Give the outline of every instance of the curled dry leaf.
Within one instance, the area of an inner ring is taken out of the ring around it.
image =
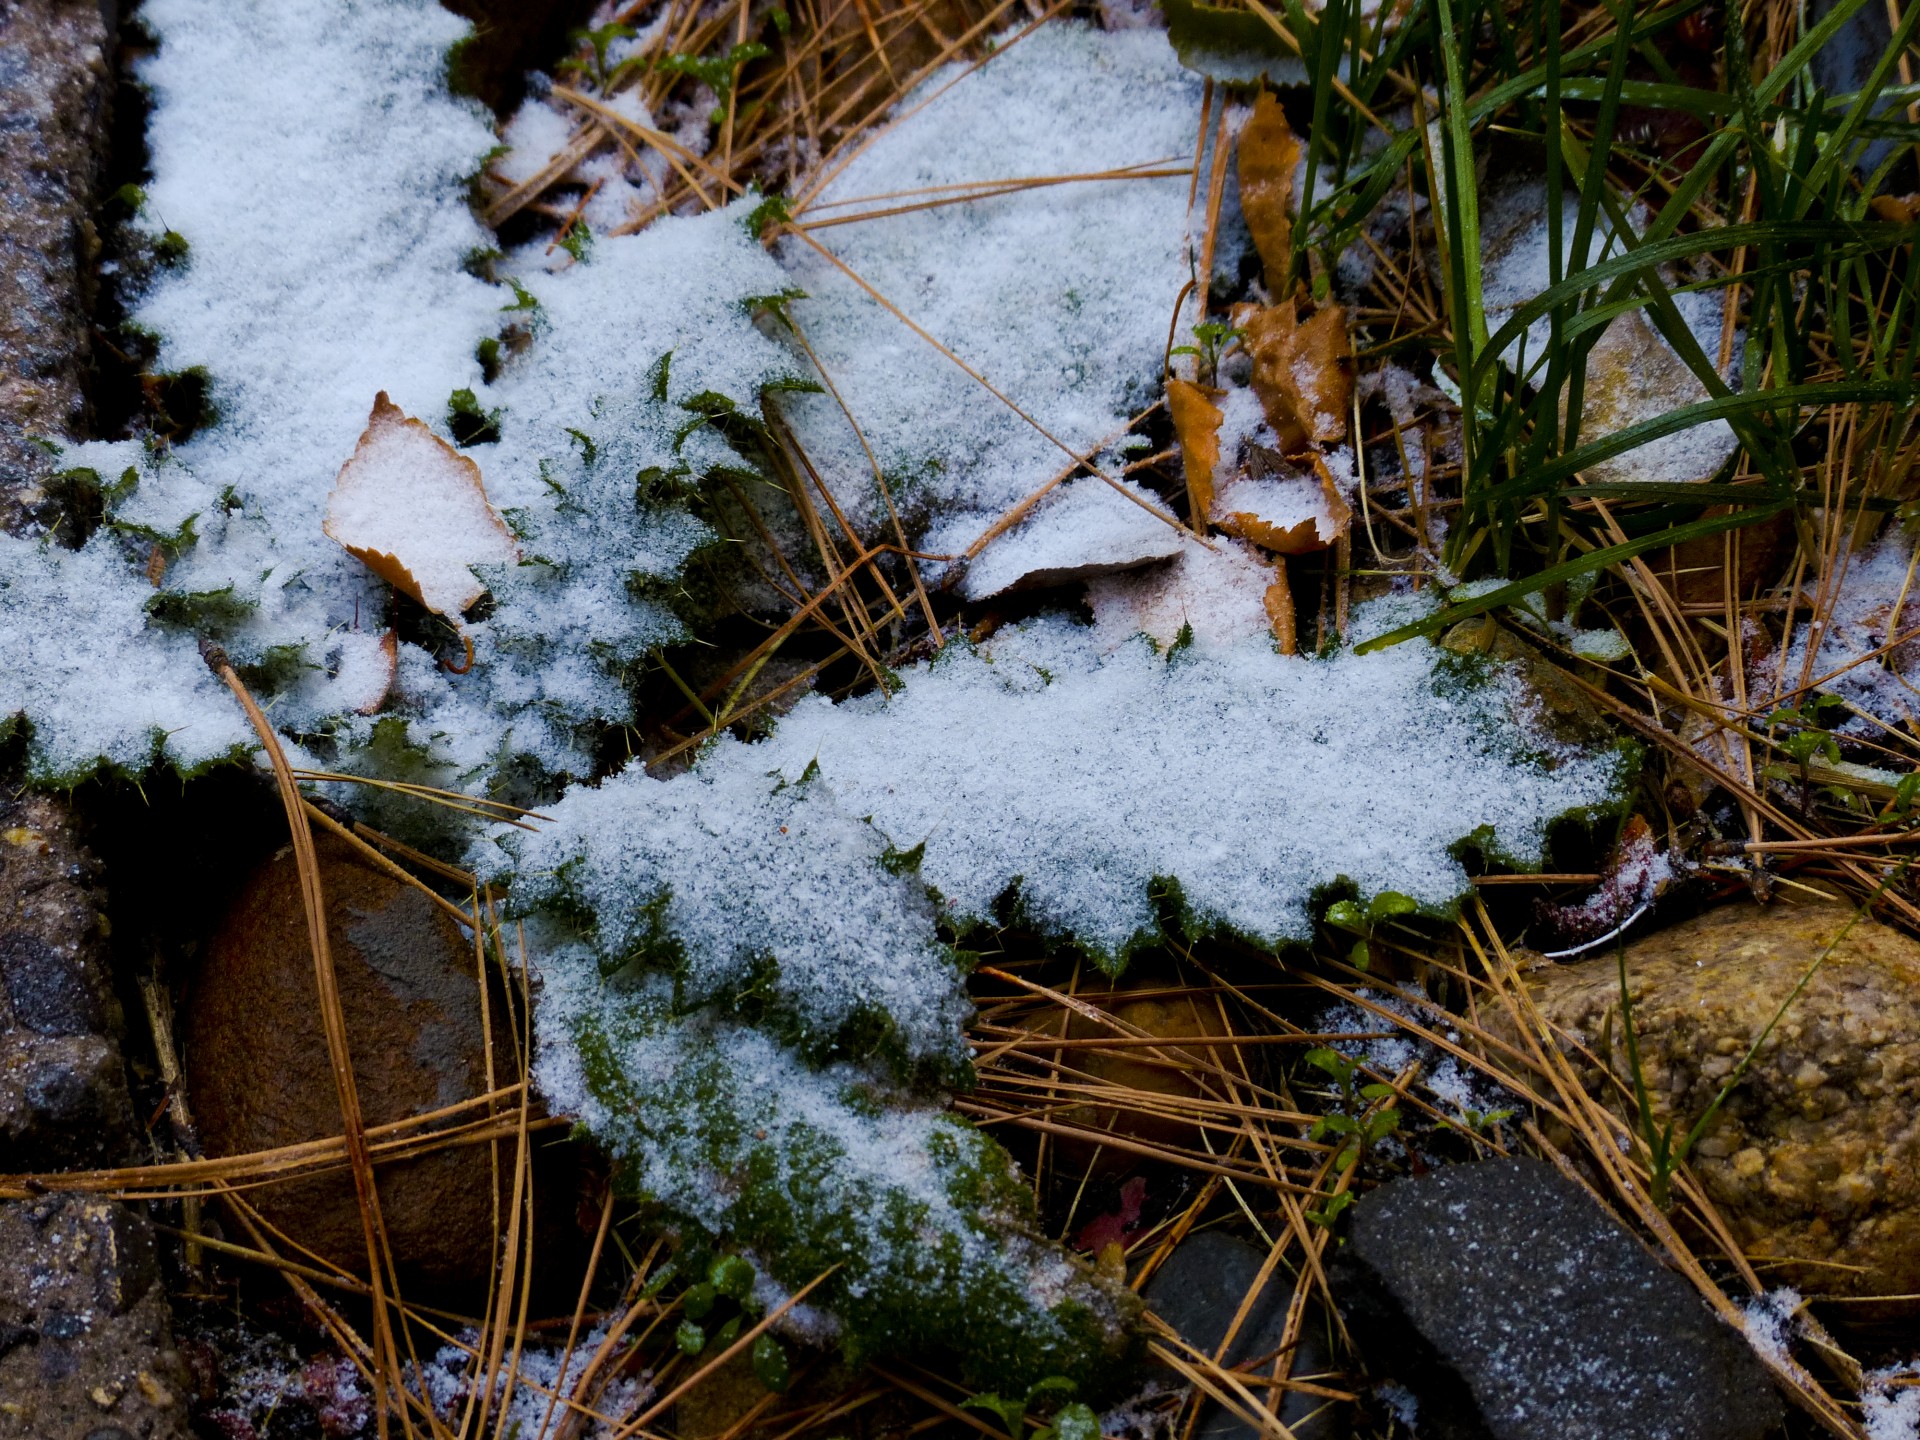
[[[1257,98],[1252,116],[1238,138],[1237,171],[1241,208],[1251,236],[1262,261],[1269,290],[1277,296],[1285,286],[1291,262],[1291,212],[1295,174],[1301,151],[1282,106],[1272,93],[1263,89]]]
[[[1224,414],[1215,402],[1219,393],[1182,379],[1170,377],[1167,383],[1168,408],[1181,450],[1193,527],[1202,532],[1213,507],[1214,491],[1213,478],[1220,456],[1219,432]]]
[[[1212,521],[1225,532],[1250,541],[1277,554],[1299,554],[1326,549],[1347,533],[1353,511],[1322,460],[1313,455],[1315,476],[1291,470],[1281,458],[1259,446],[1253,446],[1248,473],[1223,486],[1216,499]]]
[[[1298,321],[1293,300],[1260,309],[1246,307],[1235,317],[1252,363],[1251,383],[1269,420],[1289,454],[1305,448],[1311,442],[1328,443],[1344,439],[1353,386],[1348,363],[1352,355],[1343,309],[1333,305],[1323,306],[1305,321]]]
[[[516,561],[520,554],[511,532],[487,499],[479,467],[415,419],[407,416],[382,392],[377,394],[367,428],[335,481],[323,526],[324,532],[396,588],[458,626],[463,613],[486,592],[469,566]]]

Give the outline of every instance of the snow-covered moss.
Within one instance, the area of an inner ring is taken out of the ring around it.
[[[1094,1383],[1127,1352],[1131,1297],[1036,1234],[1029,1193],[998,1144],[941,1109],[921,1086],[963,1083],[970,1073],[960,1026],[968,1010],[958,958],[939,941],[925,891],[867,823],[848,812],[817,777],[790,784],[768,775],[758,748],[727,741],[693,774],[662,782],[634,770],[554,806],[554,825],[533,837],[511,835],[514,909],[534,916],[530,934],[540,977],[538,1078],[545,1093],[612,1151],[628,1189],[710,1233],[752,1250],[779,1284],[793,1290],[838,1267],[816,1301],[837,1318],[849,1357],[948,1355],[980,1385],[1064,1373]]]
[[[1417,642],[1365,657],[1283,658],[1264,635],[1158,653],[1142,638],[1108,648],[1100,632],[1055,615],[1004,632],[980,650],[958,645],[908,675],[901,693],[833,705],[819,698],[803,702],[763,747],[762,765],[792,778],[814,767],[852,813],[868,816],[895,849],[918,853],[920,872],[957,925],[988,921],[1007,897],[1027,920],[1112,962],[1159,935],[1159,898],[1177,898],[1193,930],[1230,930],[1268,945],[1309,935],[1314,893],[1344,882],[1366,896],[1392,889],[1440,910],[1468,888],[1456,851],[1467,841],[1519,861],[1538,860],[1548,822],[1568,812],[1612,803],[1621,774],[1615,758],[1558,747],[1533,721],[1527,693],[1515,677],[1498,669],[1474,681],[1450,676],[1433,647]]]
[[[495,141],[486,116],[444,89],[445,53],[464,25],[428,0],[309,0],[267,7],[157,0],[142,12],[161,44],[141,72],[153,93],[153,178],[142,220],[187,242],[186,264],[162,270],[133,306],[133,321],[157,337],[159,369],[205,373],[212,419],[168,453],[129,443],[73,447],[65,463],[106,476],[111,518],[85,563],[51,552],[39,569],[90,592],[115,634],[149,625],[222,641],[287,732],[344,770],[377,771],[401,727],[410,762],[439,783],[483,790],[516,772],[552,779],[589,773],[595,729],[632,720],[629,669],[652,648],[684,637],[668,596],[691,552],[714,537],[685,503],[712,470],[750,468],[726,437],[730,413],[757,424],[763,389],[802,383],[796,357],[756,329],[753,302],[786,287],[781,270],[744,232],[742,207],[600,242],[589,261],[552,274],[538,249],[495,262],[522,274],[513,285],[485,283],[468,270],[491,241],[471,215],[466,184]],[[384,662],[379,638],[401,611],[385,585],[321,531],[328,495],[379,394],[444,432],[457,410],[476,422],[467,453],[519,535],[522,563],[487,569],[491,608],[471,629],[479,664],[458,677],[440,669],[418,639]],[[24,707],[48,750],[76,764],[129,753],[117,711],[84,703],[84,693],[43,685]],[[183,681],[165,728],[216,733],[232,706],[219,687]],[[85,672],[95,651],[55,631],[55,677]],[[146,567],[154,543],[163,549],[156,593]],[[168,756],[190,764],[203,754],[169,741]],[[481,352],[501,363],[490,385]],[[20,639],[0,626],[0,649]]]

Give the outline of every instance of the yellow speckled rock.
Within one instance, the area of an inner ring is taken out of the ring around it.
[[[1632,944],[1627,958],[1645,1079],[1661,1124],[1674,1117],[1682,1134],[1702,1116],[1751,1043],[1809,967],[1832,947],[1811,981],[1783,1018],[1691,1157],[1692,1168],[1751,1258],[1803,1262],[1762,1267],[1767,1278],[1815,1292],[1872,1295],[1920,1293],[1920,942],[1865,918],[1834,944],[1855,912],[1846,904],[1781,901],[1764,908],[1745,904],[1722,907]],[[1542,1012],[1597,1052],[1604,1038],[1615,1074],[1628,1078],[1616,959],[1611,954],[1529,976]],[[1601,1094],[1598,1069],[1582,1064],[1590,1089]],[[1616,1088],[1608,1103],[1626,1109]]]

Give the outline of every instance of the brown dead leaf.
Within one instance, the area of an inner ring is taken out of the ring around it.
[[[510,530],[488,501],[478,465],[438,437],[423,422],[405,415],[382,391],[376,397],[367,428],[335,481],[323,526],[325,532],[387,582],[459,627],[461,615],[486,592],[468,566],[516,561],[520,553]]]
[[[1214,402],[1219,392],[1176,377],[1167,381],[1168,408],[1181,450],[1189,498],[1191,522],[1196,533],[1203,532],[1213,507],[1213,477],[1220,453],[1218,433],[1224,414]]]
[[[1310,442],[1327,443],[1344,439],[1353,386],[1349,366],[1351,348],[1342,307],[1325,305],[1305,321],[1299,321],[1293,300],[1260,309],[1249,309],[1236,317],[1245,335],[1244,345],[1252,361],[1251,383],[1286,452],[1305,450]]]
[[[1881,219],[1898,223],[1908,223],[1920,217],[1920,191],[1902,196],[1883,195],[1875,196],[1870,203],[1871,211]]]
[[[1273,465],[1260,463],[1273,453],[1254,446],[1251,475],[1222,489],[1212,520],[1223,532],[1251,542],[1278,555],[1303,554],[1327,549],[1348,532],[1353,510],[1318,455],[1312,456],[1316,476],[1278,473]]]
[[[1271,92],[1263,90],[1256,100],[1253,115],[1239,134],[1237,168],[1242,212],[1263,265],[1269,290],[1278,296],[1291,266],[1291,212],[1295,172],[1301,151],[1280,103]]]
[[[1297,621],[1284,557],[1276,557],[1275,564],[1276,578],[1265,591],[1264,604],[1272,631],[1283,655],[1297,654]]]

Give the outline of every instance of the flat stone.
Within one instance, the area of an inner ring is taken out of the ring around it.
[[[1657,1121],[1686,1132],[1706,1113],[1745,1053],[1810,967],[1818,966],[1690,1156],[1688,1164],[1748,1255],[1766,1261],[1771,1280],[1807,1290],[1866,1297],[1920,1293],[1920,943],[1839,903],[1783,898],[1766,907],[1743,903],[1718,908],[1628,945],[1626,955],[1642,1069]],[[1613,1075],[1629,1078],[1616,958],[1610,954],[1529,974],[1534,1001],[1548,1020],[1598,1055],[1604,1041]],[[1588,1090],[1629,1119],[1619,1088],[1567,1041],[1564,1048]]]
[[[1406,1385],[1418,1397],[1421,1440],[1759,1440],[1782,1422],[1782,1408],[1762,1365],[1739,1334],[1719,1319],[1685,1280],[1665,1267],[1578,1187],[1540,1160],[1504,1159],[1452,1166],[1385,1184],[1353,1206],[1350,1238],[1329,1268],[1336,1300],[1373,1373]]]
[[[1150,1309],[1192,1347],[1210,1354],[1218,1351],[1266,1259],[1257,1247],[1221,1231],[1202,1231],[1185,1239],[1152,1276],[1143,1295]],[[1222,1359],[1229,1368],[1264,1360],[1255,1373],[1271,1373],[1271,1360],[1284,1338],[1293,1277],[1281,1269],[1264,1284]],[[1285,1393],[1277,1416],[1298,1440],[1335,1440],[1350,1430],[1346,1407],[1299,1391]],[[1254,1440],[1259,1431],[1218,1404],[1208,1404],[1192,1431],[1197,1440]],[[1320,1324],[1306,1324],[1289,1372],[1295,1376],[1322,1375],[1332,1366]]]
[[[150,1226],[126,1206],[94,1196],[61,1195],[0,1206],[0,1440],[90,1440],[104,1432],[151,1440],[173,1440],[186,1434],[186,1365],[169,1340],[169,1317]]]

